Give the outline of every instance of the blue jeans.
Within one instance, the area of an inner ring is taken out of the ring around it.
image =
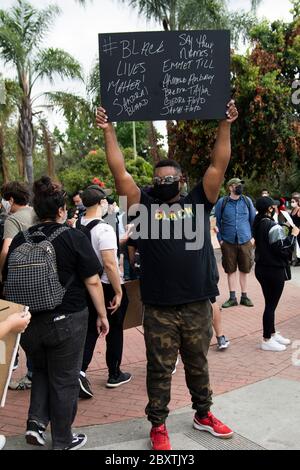
[[[46,427],[51,422],[52,445],[54,449],[63,449],[69,446],[73,438],[71,428],[77,412],[77,405],[79,389],[79,374],[81,367],[87,328],[88,312],[87,308],[82,311],[70,314],[61,315],[55,314],[35,314],[21,339],[21,345],[32,363],[33,373],[30,404],[28,419],[37,421]]]

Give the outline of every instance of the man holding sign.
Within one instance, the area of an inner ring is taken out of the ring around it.
[[[210,212],[217,199],[231,155],[230,128],[239,115],[233,100],[227,104],[226,118],[220,121],[210,164],[201,182],[185,197],[181,197],[181,191],[184,181],[179,164],[173,160],[163,160],[157,164],[154,173],[153,188],[150,193],[139,189],[131,176],[126,170],[124,159],[119,147],[113,125],[109,122],[104,108],[98,108],[96,122],[104,132],[107,160],[115,180],[117,191],[120,196],[126,196],[130,215],[133,215],[134,206],[139,212],[139,225],[142,229],[139,234],[138,243],[141,261],[141,288],[142,300],[145,305],[144,330],[147,355],[147,389],[149,401],[145,411],[152,426],[150,437],[153,450],[170,450],[171,446],[165,424],[170,398],[171,379],[179,350],[185,367],[186,379],[195,411],[194,428],[207,431],[217,437],[226,438],[233,436],[233,431],[213,416],[210,410],[212,403],[207,360],[207,355],[212,335],[212,310],[209,298],[219,295],[215,277],[213,250],[210,237]]]

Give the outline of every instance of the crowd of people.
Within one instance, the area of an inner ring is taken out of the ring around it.
[[[215,206],[216,231],[222,254],[222,265],[228,280],[229,299],[222,304],[222,309],[238,306],[238,275],[241,293],[240,304],[246,307],[254,306],[248,294],[247,278],[255,262],[255,275],[261,286],[264,299],[262,351],[284,351],[290,342],[275,329],[275,311],[283,291],[285,281],[291,278],[290,264],[299,265],[300,193],[293,193],[291,200],[292,227],[286,220],[286,202],[273,200],[266,189],[255,203],[244,194],[245,184],[239,177],[227,181],[227,196],[218,198],[230,157],[230,127],[239,116],[233,100],[228,105],[226,118],[220,122],[210,164],[201,181],[188,193],[181,167],[176,161],[165,159],[155,165],[152,188],[139,188],[127,170],[114,130],[103,108],[98,108],[96,122],[104,135],[107,160],[119,196],[125,196],[127,206],[120,209],[111,192],[95,183],[71,195],[73,207],[68,210],[67,195],[61,186],[46,176],[36,180],[31,191],[24,183],[12,182],[2,186],[3,236],[0,263],[3,299],[29,306],[30,315],[16,314],[0,324],[0,338],[10,331],[22,331],[21,344],[27,359],[27,375],[18,382],[11,381],[10,388],[18,390],[31,388],[30,404],[25,435],[27,444],[45,446],[45,430],[51,424],[52,448],[56,450],[71,450],[81,448],[87,441],[86,434],[73,434],[72,426],[77,410],[78,398],[92,399],[93,393],[87,373],[99,337],[106,337],[107,388],[116,388],[132,381],[132,373],[122,370],[123,342],[123,326],[128,304],[124,281],[139,278],[144,312],[143,324],[147,359],[147,386],[148,402],[145,412],[151,424],[150,439],[153,450],[171,450],[171,445],[166,425],[172,380],[180,354],[194,411],[193,426],[197,430],[210,432],[216,438],[230,438],[234,431],[211,413],[212,398],[207,357],[214,327],[218,350],[226,350],[230,343],[222,328],[221,309],[217,302],[219,273],[211,241],[211,212]],[[0,447],[4,446],[5,439],[0,435]]]

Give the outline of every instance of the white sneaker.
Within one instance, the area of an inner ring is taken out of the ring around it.
[[[3,449],[4,445],[5,447],[6,439],[4,435],[0,435],[0,450]]]
[[[291,343],[290,339],[285,338],[278,333],[280,332],[276,332],[273,336],[272,334],[272,338],[280,344],[283,345],[287,345],[291,344]]]
[[[13,381],[11,378],[8,388],[11,390],[24,390],[31,389],[32,384],[32,380],[29,378],[27,374],[26,375],[17,381]]]
[[[267,351],[282,351],[286,350],[286,346],[282,344],[281,344],[274,339],[274,337],[271,337],[269,340],[265,341],[263,340],[261,344],[261,349]]]
[[[179,356],[177,356],[177,358],[174,369],[173,369],[172,374],[173,376],[176,372],[178,363],[179,363]]]

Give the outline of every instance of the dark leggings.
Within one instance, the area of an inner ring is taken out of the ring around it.
[[[110,328],[108,335],[106,337],[106,361],[109,373],[110,376],[119,374],[122,359],[123,347],[123,326],[128,304],[128,300],[125,287],[122,286],[123,295],[121,304],[118,310],[112,314],[111,313],[107,308],[107,314]],[[96,326],[97,313],[91,300],[89,299],[88,303],[89,313],[88,328],[83,357],[82,371],[86,371],[92,359],[96,343],[98,338],[98,334]],[[115,294],[111,284],[106,284],[102,283],[104,294],[106,308],[108,307]]]
[[[262,266],[256,265],[255,270],[255,275],[257,279],[261,285],[265,301],[265,308],[263,316],[263,337],[267,339],[271,338],[272,334],[275,333],[275,312],[284,288],[285,280],[285,273],[284,268],[278,268]]]

